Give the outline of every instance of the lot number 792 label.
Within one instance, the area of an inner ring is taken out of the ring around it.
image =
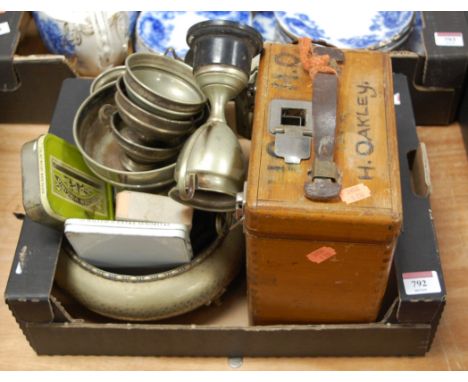
[[[427,271],[425,272],[413,272],[403,273],[403,280],[405,291],[407,295],[415,295],[424,294],[439,293],[441,292],[441,288],[437,272],[435,271]]]

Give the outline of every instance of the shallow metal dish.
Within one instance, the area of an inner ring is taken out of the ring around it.
[[[133,129],[140,135],[142,140],[149,142],[156,140],[164,141],[168,142],[172,141],[176,138],[183,137],[191,133],[195,127],[199,125],[205,116],[204,110],[198,115],[186,120],[176,120],[167,118],[148,112],[130,100],[126,91],[124,82],[121,77],[116,84],[117,91],[115,95],[115,103],[121,117],[126,124]]]
[[[109,84],[88,97],[82,104],[75,116],[73,124],[73,134],[75,143],[82,154],[85,161],[91,170],[99,177],[117,187],[134,190],[145,189],[156,189],[167,185],[173,181],[175,163],[149,171],[134,172],[126,171],[122,165],[120,159],[123,151],[111,131],[110,123],[111,111],[116,112],[114,100],[115,85]]]
[[[125,71],[125,66],[121,65],[122,66],[117,66],[109,69],[103,72],[94,79],[91,85],[90,90],[91,94],[111,83],[115,83],[118,79]]]
[[[127,80],[125,75],[122,76],[124,85],[127,91],[128,98],[133,102],[143,109],[153,114],[164,117],[169,119],[180,120],[190,120],[196,112],[190,111],[180,111],[172,110],[162,106],[149,101],[139,94],[134,92],[129,92]]]
[[[124,76],[125,81],[130,98],[137,94],[149,102],[174,111],[196,113],[202,109],[207,101],[206,97],[195,81],[192,72],[192,68],[188,65],[182,62],[166,56],[148,53],[135,53],[127,57],[125,62],[126,70]],[[134,102],[139,102],[135,98]]]
[[[171,147],[159,141],[159,147],[155,147],[147,146],[138,142],[138,136],[133,135],[131,129],[123,122],[118,112],[115,112],[111,118],[111,122],[110,124],[112,132],[127,156],[139,163],[146,164],[155,164],[173,159],[175,160],[182,146],[181,144]]]

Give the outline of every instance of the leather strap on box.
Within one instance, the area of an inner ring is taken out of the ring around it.
[[[310,178],[304,185],[305,196],[310,199],[321,201],[335,198],[339,195],[341,188],[341,174],[334,161],[334,155],[337,114],[337,107],[339,83],[339,68],[338,63],[344,61],[344,53],[337,49],[325,47],[315,47],[309,56],[309,65],[303,65],[309,73],[313,82],[313,130],[315,158],[309,174]],[[304,57],[302,51],[300,57]]]

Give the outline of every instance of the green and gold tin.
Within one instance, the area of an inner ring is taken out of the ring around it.
[[[26,143],[22,149],[23,204],[28,217],[35,221],[54,226],[61,226],[66,219],[75,218],[109,220],[113,219],[113,202],[111,186],[95,176],[85,163],[80,152],[75,146],[52,134],[41,135],[37,140]]]

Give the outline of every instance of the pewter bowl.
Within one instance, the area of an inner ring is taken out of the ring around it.
[[[138,137],[132,131],[122,120],[118,112],[115,112],[111,118],[110,124],[112,132],[126,155],[138,163],[145,164],[155,164],[168,161],[172,159],[175,161],[178,154],[182,147],[182,144],[177,145],[172,147],[160,142],[158,147],[147,146],[138,142]]]
[[[94,79],[91,85],[90,90],[91,94],[104,87],[109,84],[114,83],[118,80],[118,78],[122,76],[125,71],[125,66],[121,65],[122,66],[117,66],[109,69],[103,72]]]
[[[75,116],[73,124],[73,134],[75,143],[82,154],[85,161],[91,170],[100,178],[119,188],[135,190],[157,190],[173,182],[175,163],[170,164],[153,170],[133,172],[125,170],[120,159],[124,152],[111,132],[110,121],[111,113],[116,111],[114,100],[115,84],[109,84],[88,97],[82,104]]]
[[[148,103],[168,110],[185,113],[197,113],[203,108],[207,100],[195,81],[192,72],[192,68],[188,65],[182,62],[166,56],[148,53],[135,53],[127,57],[125,63],[126,69],[124,78],[128,93],[132,100],[144,108]],[[143,103],[142,99],[148,101]]]
[[[142,140],[149,142],[156,140],[165,141],[172,141],[176,138],[183,137],[191,133],[195,127],[199,125],[205,116],[204,110],[196,116],[189,116],[189,119],[183,120],[177,120],[164,117],[147,111],[142,108],[129,99],[123,79],[121,77],[116,84],[117,91],[115,95],[115,103],[121,117],[126,124],[138,133]]]

